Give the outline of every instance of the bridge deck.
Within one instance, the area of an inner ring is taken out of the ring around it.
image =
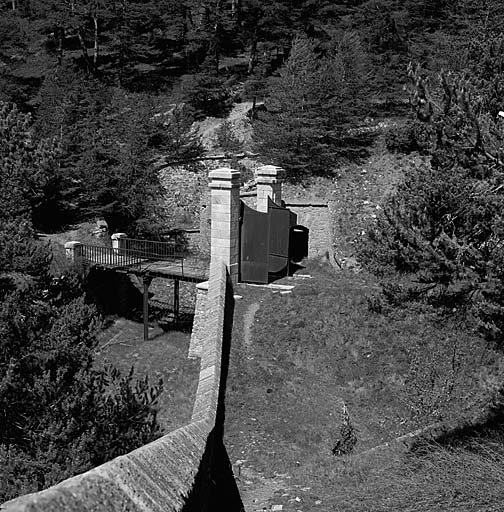
[[[90,264],[96,267],[111,269],[120,272],[134,274],[140,276],[148,275],[152,277],[158,277],[190,282],[200,282],[208,280],[208,270],[203,267],[195,267],[183,266],[178,263],[172,263],[168,261],[153,261],[147,260],[144,262],[132,265],[108,264],[100,262],[94,262],[87,260]]]
[[[199,282],[208,280],[208,263],[195,257],[178,255],[168,255],[157,258],[152,254],[147,257],[141,251],[131,250],[122,250],[118,251],[111,248],[86,245],[81,245],[80,250],[80,257],[89,265],[96,267],[115,270],[115,271],[133,274],[140,276],[159,277],[180,281]]]

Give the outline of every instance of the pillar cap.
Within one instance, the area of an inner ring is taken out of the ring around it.
[[[266,166],[262,166],[258,167],[256,173],[258,177],[263,176],[281,178],[283,178],[285,174],[285,170],[282,168],[277,166],[271,165],[264,165]]]
[[[209,287],[209,281],[206,281],[196,284],[196,288],[203,291],[208,291]]]
[[[240,187],[240,172],[229,168],[221,168],[210,171],[209,176],[209,187],[212,189],[234,189]]]
[[[111,239],[114,240],[125,238],[127,238],[127,234],[125,233],[115,233],[111,235]]]
[[[73,249],[78,246],[82,245],[81,242],[77,241],[69,241],[64,244],[65,249]]]
[[[209,176],[210,180],[218,180],[235,181],[239,180],[240,176],[240,172],[236,170],[228,168],[219,168],[209,172]]]

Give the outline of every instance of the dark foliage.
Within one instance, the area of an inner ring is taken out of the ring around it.
[[[223,78],[202,73],[194,75],[190,75],[184,78],[183,87],[185,101],[195,110],[197,117],[213,116],[214,117],[223,117],[230,110],[232,103],[230,93]]]
[[[274,163],[285,168],[291,179],[301,179],[309,173],[325,173],[344,151],[341,144],[347,134],[348,122],[362,107],[361,99],[366,75],[366,56],[357,36],[351,33],[342,35],[341,39],[333,41],[330,52],[325,56],[318,54],[315,42],[304,37],[299,37],[295,40],[288,59],[277,77],[272,78],[265,112],[258,112],[258,120],[253,124],[258,150]]]
[[[0,501],[12,498],[21,493],[36,491],[133,449],[155,438],[158,434],[155,401],[162,389],[162,383],[151,387],[147,380],[134,380],[132,371],[125,377],[113,368],[97,369],[93,367],[93,352],[97,345],[100,321],[95,308],[85,302],[82,290],[82,276],[72,270],[56,277],[50,274],[51,252],[49,247],[36,239],[31,220],[34,208],[39,207],[47,175],[54,161],[54,146],[44,141],[33,143],[29,117],[6,105],[2,105],[0,123],[2,134],[0,149],[0,308],[0,485]]]
[[[465,70],[458,73],[446,72],[431,84],[419,69],[410,69],[412,84],[412,102],[417,120],[423,123],[425,136],[420,148],[431,155],[431,164],[407,173],[403,182],[385,206],[362,249],[361,258],[375,271],[391,282],[384,286],[389,298],[398,304],[412,300],[426,301],[451,313],[458,312],[473,317],[478,327],[488,338],[502,345],[504,322],[504,266],[502,216],[504,197],[502,190],[503,169],[502,151],[503,133],[499,107],[502,103],[501,39],[490,38],[470,45]],[[407,278],[398,281],[395,272]]]

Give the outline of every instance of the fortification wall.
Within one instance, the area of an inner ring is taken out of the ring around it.
[[[87,472],[64,481],[44,491],[23,496],[2,505],[0,509],[7,512],[59,512],[63,511],[96,512],[122,512],[212,510],[240,510],[241,502],[222,441],[224,387],[232,322],[233,296],[225,265],[219,259],[211,264],[205,315],[205,336],[202,340],[200,376],[191,422],[187,425],[163,436],[159,439]]]
[[[177,219],[177,222],[184,227],[197,227],[201,198],[207,187],[207,170],[203,167],[188,168],[181,166],[164,167],[160,172],[161,183],[166,191],[161,205],[167,210],[171,218]]]
[[[196,285],[197,292],[193,325],[189,349],[188,357],[191,358],[201,357],[201,352],[203,347],[206,334],[206,330],[208,310],[208,283],[204,282]]]

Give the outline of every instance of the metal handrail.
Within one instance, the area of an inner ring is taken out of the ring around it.
[[[118,248],[113,248],[87,244],[83,244],[79,246],[80,254],[81,258],[91,263],[105,266],[122,267],[136,267],[150,262],[161,261],[166,261],[175,262],[180,263],[182,276],[184,272],[184,260],[185,256],[176,252],[174,243],[170,242],[153,242],[149,241],[123,238]]]
[[[121,251],[108,247],[83,244],[80,246],[81,256],[84,260],[97,264],[109,266],[122,267],[129,267],[139,265],[146,260],[141,254],[134,251]]]
[[[129,238],[124,238],[120,240],[119,251],[125,251],[140,255],[147,259],[158,260],[171,260],[184,258],[184,255],[176,252],[176,243],[173,241],[166,242],[145,240]]]

